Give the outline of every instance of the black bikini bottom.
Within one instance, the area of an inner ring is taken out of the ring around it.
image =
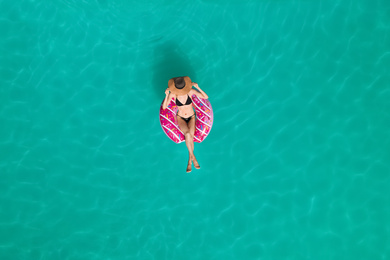
[[[184,118],[177,114],[180,118],[181,117],[184,121],[185,119],[185,121],[187,124],[194,115],[195,117],[195,114],[194,114],[191,116],[187,118]]]

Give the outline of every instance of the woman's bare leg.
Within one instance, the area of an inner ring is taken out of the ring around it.
[[[193,139],[193,134],[191,134],[190,129],[187,124],[181,117],[177,116],[177,120],[179,127],[184,134],[185,138],[185,142],[189,152],[189,159],[187,167],[187,172],[191,172],[192,158],[195,157],[193,153],[194,148]],[[193,120],[191,119],[189,123]]]
[[[192,145],[192,160],[196,169],[200,169],[199,163],[198,163],[196,158],[193,152],[194,150],[194,144],[193,140],[195,129],[195,116],[193,116],[188,123],[189,131],[191,133],[192,139],[191,137]],[[190,155],[190,160],[191,158],[191,153]]]

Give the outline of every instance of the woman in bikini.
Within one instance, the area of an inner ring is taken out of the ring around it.
[[[198,97],[204,99],[208,99],[207,95],[204,91],[200,89],[197,83],[192,82],[189,77],[185,76],[186,77],[178,77],[170,79],[168,83],[168,87],[165,91],[166,96],[163,105],[163,109],[166,109],[170,101],[173,97],[178,108],[177,120],[179,127],[183,133],[185,137],[185,142],[189,152],[189,159],[187,167],[187,172],[191,172],[192,161],[193,162],[195,169],[201,169],[194,154],[194,141],[193,141],[195,129],[195,121],[196,117],[192,102],[191,96],[194,94]],[[196,89],[192,89],[193,85]]]

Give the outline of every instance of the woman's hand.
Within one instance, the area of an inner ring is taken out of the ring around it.
[[[168,87],[165,91],[166,96],[168,96],[170,92]]]
[[[208,99],[208,95],[202,90],[200,88],[197,83],[193,82],[192,81],[192,85],[198,90],[193,92],[195,93],[194,94],[201,98],[206,99]]]

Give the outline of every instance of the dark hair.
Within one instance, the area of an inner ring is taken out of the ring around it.
[[[186,84],[185,83],[184,77],[178,77],[174,79],[175,87],[178,89],[182,89],[184,88]]]

